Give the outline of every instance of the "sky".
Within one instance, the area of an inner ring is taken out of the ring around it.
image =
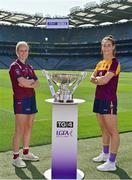
[[[84,8],[84,5],[88,2],[93,0],[0,0],[0,10],[3,10],[15,12],[25,13],[33,15],[37,13],[39,14],[40,13],[44,15],[42,16],[49,15],[52,17],[57,15],[60,16],[65,16],[69,14],[70,14],[70,10],[72,7],[79,6],[82,8]],[[98,2],[100,0],[94,0]]]

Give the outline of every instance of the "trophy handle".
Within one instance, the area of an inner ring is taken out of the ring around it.
[[[49,75],[47,71],[46,70],[42,70],[43,75],[45,76],[48,82],[48,84],[52,95],[54,98],[56,94],[51,80]]]
[[[72,91],[71,92],[72,95],[76,89],[79,85],[82,80],[86,77],[87,73],[88,72],[82,72],[82,77],[79,78],[75,86],[74,86]]]

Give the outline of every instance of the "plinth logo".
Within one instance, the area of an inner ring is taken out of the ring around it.
[[[73,121],[57,121],[57,128],[73,128]]]
[[[73,130],[71,129],[67,129],[69,130],[57,130],[56,133],[56,137],[72,137],[73,135]]]

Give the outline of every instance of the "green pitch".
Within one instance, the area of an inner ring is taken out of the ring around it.
[[[39,112],[37,113],[36,118],[34,124],[31,142],[32,147],[33,146],[51,143],[51,113],[52,109],[50,104],[44,102],[46,98],[51,98],[51,94],[48,86],[47,81],[42,75],[41,71],[36,71],[39,78],[41,84],[40,88],[36,90],[37,98],[37,103]],[[4,151],[8,150],[12,148],[12,137],[14,129],[14,117],[12,105],[12,92],[11,85],[8,73],[8,70],[0,70],[0,151]],[[100,135],[100,131],[96,119],[95,115],[92,111],[95,90],[95,86],[89,82],[90,73],[89,72],[86,78],[80,85],[74,94],[74,98],[78,98],[85,99],[87,102],[79,106],[79,118],[78,139],[85,138],[95,137]],[[118,107],[119,131],[121,132],[132,131],[132,121],[131,119],[132,115],[132,78],[131,80],[132,73],[125,73],[121,72],[118,89]]]
[[[100,172],[96,170],[96,167],[102,163],[96,163],[92,161],[92,158],[96,156],[100,153],[101,147],[101,139],[99,136],[98,138],[82,139],[78,141],[78,160],[77,165],[78,163],[78,168],[82,170],[85,174],[85,180],[115,180],[120,179],[125,180],[132,179],[132,170],[131,166],[132,158],[131,154],[132,144],[131,142],[132,132],[128,132],[130,133],[125,133],[121,134],[120,139],[121,137],[121,142],[117,158],[117,170],[113,172]],[[35,179],[40,180],[40,179],[44,180],[44,178],[43,174],[47,169],[51,168],[51,145],[43,145],[41,146],[31,147],[31,151],[38,155],[40,159],[40,161],[36,162],[26,162],[27,166],[27,168],[14,168],[14,166],[12,166],[12,151],[2,152],[0,154],[0,179],[13,179]]]

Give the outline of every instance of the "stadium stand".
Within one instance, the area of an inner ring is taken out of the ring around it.
[[[96,17],[102,23],[105,16],[100,15],[94,11],[99,10],[104,8],[104,6],[108,8],[108,12],[110,14],[109,9],[114,11],[115,13],[114,4],[119,7],[119,13],[117,17],[113,17],[111,14],[111,21],[115,21],[121,19],[121,13],[124,13],[123,16],[127,15],[129,21],[121,22],[115,22],[112,24],[99,25],[98,23],[93,26],[84,27],[80,27],[76,21],[76,26],[72,28],[66,29],[47,29],[43,27],[34,27],[21,26],[17,25],[17,19],[15,25],[10,25],[0,24],[0,68],[4,69],[9,67],[10,63],[16,58],[15,51],[15,47],[17,42],[23,40],[28,42],[30,46],[30,52],[29,61],[35,69],[42,69],[42,68],[54,70],[58,69],[63,70],[80,70],[93,69],[96,63],[102,58],[100,52],[100,42],[103,37],[110,34],[114,36],[117,46],[117,56],[120,60],[122,67],[122,71],[132,71],[132,23],[130,14],[132,9],[130,9],[132,4],[129,0],[123,1],[115,1],[116,3],[111,4],[107,2],[105,4],[103,1],[102,5],[93,7],[89,11],[87,8],[81,11],[76,11],[71,13],[69,18],[71,23],[72,16],[74,20],[80,12],[80,18],[85,25],[86,23],[81,18],[81,14],[87,13],[87,16],[94,12]],[[104,9],[101,13],[106,13]],[[93,21],[92,17],[90,21]],[[125,9],[127,6],[128,10]]]
[[[39,28],[27,27],[23,27],[8,25],[0,25],[0,68],[8,68],[10,64],[15,58],[15,46],[17,41],[24,40],[29,42],[30,48],[30,55],[29,60],[35,69],[43,69],[41,68],[50,69],[73,70],[93,69],[98,60],[101,58],[100,51],[100,41],[104,35],[111,34],[115,37],[117,46],[117,55],[120,59],[123,71],[131,71],[132,66],[130,66],[131,62],[132,46],[132,34],[128,32],[132,27],[132,23],[131,22],[123,24],[118,24],[100,27],[99,28],[95,27],[85,28],[80,28],[76,31],[74,28],[62,30],[58,29],[54,30],[43,29]],[[45,42],[45,37],[48,37],[48,42]],[[121,38],[122,32],[124,32],[124,36]],[[124,27],[128,29],[128,31],[125,28],[125,33],[123,30]],[[43,42],[41,41],[43,36]],[[49,38],[53,36],[55,38]],[[111,27],[112,31],[109,30]],[[97,28],[98,32],[96,34]]]

